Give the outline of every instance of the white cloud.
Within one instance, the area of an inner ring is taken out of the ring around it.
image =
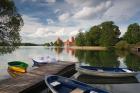
[[[66,21],[70,18],[70,14],[68,13],[64,13],[57,18],[61,21]]]
[[[20,34],[21,32],[21,35],[25,36],[31,33],[34,33],[38,28],[42,27],[42,24],[40,23],[38,23],[38,19],[37,18],[33,18],[26,15],[23,15],[22,17],[24,21],[24,26],[22,28]]]
[[[101,3],[101,2],[105,2],[107,0],[64,0],[68,3],[71,4],[76,7],[79,6],[77,7],[82,6],[95,6]]]
[[[36,32],[35,30],[35,33],[29,34],[28,37],[43,37],[47,36],[48,30],[48,28],[38,28]]]
[[[140,12],[139,5],[140,5],[140,1],[138,0],[133,0],[135,1],[131,0],[117,0],[115,1],[113,6],[107,10],[102,19],[109,20],[119,21],[123,21],[128,20],[139,12]]]
[[[55,0],[45,0],[45,2],[51,3],[55,3],[57,1]]]
[[[74,31],[72,31],[70,32],[70,36],[75,36],[79,33],[79,29],[78,29]]]
[[[79,29],[79,27],[71,27],[55,26],[49,26],[49,25],[47,26],[40,23],[37,18],[33,18],[26,15],[23,15],[24,24],[25,24],[21,30],[20,33],[23,41],[21,42],[30,42],[43,43],[47,42],[54,41],[59,37],[63,39],[64,40],[68,39],[69,37],[74,36],[78,33]]]
[[[48,19],[46,20],[49,25],[52,24],[56,23],[51,19]]]
[[[74,15],[74,18],[81,19],[91,19],[92,17],[92,19],[98,16],[99,18],[100,14],[104,13],[111,5],[113,3],[110,1],[106,1],[108,2],[104,2],[95,7],[86,7],[88,6],[84,7],[83,8],[83,9],[78,12]]]
[[[58,9],[57,9],[53,12],[56,13],[58,13],[62,10]]]

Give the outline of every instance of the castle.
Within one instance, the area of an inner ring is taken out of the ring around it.
[[[74,46],[75,44],[75,39],[76,38],[72,37],[64,42],[64,46]]]

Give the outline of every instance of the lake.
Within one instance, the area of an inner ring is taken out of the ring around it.
[[[3,80],[8,78],[12,78],[12,77],[8,72],[8,62],[18,60],[26,62],[28,65],[29,63],[28,71],[37,68],[33,66],[32,58],[34,57],[41,56],[48,56],[56,58],[58,60],[66,61],[81,62],[77,65],[82,65],[104,67],[122,67],[131,68],[135,70],[136,71],[140,71],[140,57],[137,56],[127,51],[119,51],[111,49],[112,50],[104,51],[92,51],[68,49],[56,48],[46,48],[42,46],[22,46],[16,49],[14,48],[10,48],[0,47],[0,73],[0,80]],[[140,75],[139,75],[135,78],[136,77],[122,78],[106,78],[96,77],[85,75],[79,75],[79,73],[77,73],[71,78],[75,78],[81,81],[92,85],[93,86],[104,89],[111,92],[112,93],[138,93],[140,90],[140,85],[139,81],[140,79]]]

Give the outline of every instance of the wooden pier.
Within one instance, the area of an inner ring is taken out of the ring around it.
[[[43,81],[44,83],[44,79],[45,75],[60,74],[58,75],[63,74],[64,76],[64,74],[69,72],[70,70],[74,69],[75,65],[75,63],[69,62],[59,62],[55,64],[48,64],[41,66],[40,67],[33,70],[27,73],[26,73],[22,76],[15,78],[11,78],[4,80],[0,82],[0,93],[30,93],[25,91],[27,91],[38,85],[39,83]]]

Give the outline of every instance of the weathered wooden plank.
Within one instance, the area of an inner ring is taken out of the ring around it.
[[[48,64],[41,66],[40,67],[33,70],[20,77],[15,78],[17,79],[11,78],[10,78],[1,82],[0,83],[0,93],[18,93],[36,84],[40,82],[44,79],[45,75],[55,74],[60,72],[61,71],[66,67],[71,65],[75,63],[67,63],[69,62],[65,63],[59,62],[56,64]]]

